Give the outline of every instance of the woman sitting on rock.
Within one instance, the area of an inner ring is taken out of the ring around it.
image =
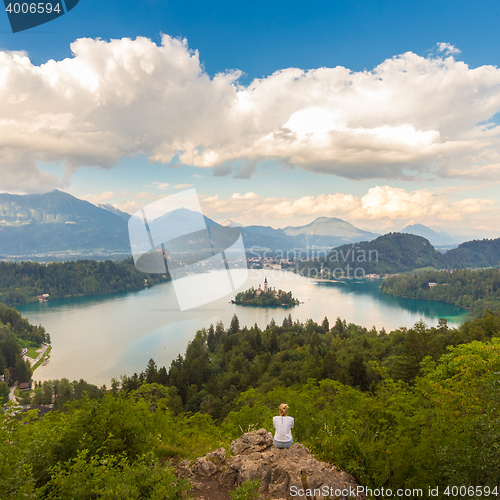
[[[274,438],[274,446],[278,448],[290,448],[293,443],[293,438],[290,430],[294,427],[294,418],[287,416],[288,410],[289,409],[288,405],[283,403],[279,407],[279,416],[273,416],[273,424],[276,430]]]

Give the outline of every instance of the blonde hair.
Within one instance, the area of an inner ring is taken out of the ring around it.
[[[287,404],[283,403],[279,405],[279,412],[280,416],[287,416],[287,414],[289,407]]]

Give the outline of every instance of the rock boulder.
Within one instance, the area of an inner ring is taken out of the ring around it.
[[[260,480],[260,492],[267,498],[297,498],[321,500],[331,497],[348,498],[349,494],[342,494],[358,487],[353,477],[329,463],[317,461],[303,445],[296,443],[289,449],[278,449],[274,447],[272,435],[263,429],[244,434],[229,445],[233,456],[227,457],[224,448],[211,452],[204,457],[198,458],[191,467],[186,461],[181,463],[178,470],[180,475],[191,479],[195,488],[202,478],[216,479],[221,485],[232,489],[248,480]]]

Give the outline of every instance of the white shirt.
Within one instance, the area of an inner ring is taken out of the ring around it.
[[[294,426],[294,418],[287,416],[273,416],[273,424],[276,431],[274,439],[279,442],[288,442],[292,440],[291,430]]]

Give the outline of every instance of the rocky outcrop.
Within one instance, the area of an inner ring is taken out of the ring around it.
[[[316,460],[303,445],[296,443],[289,449],[278,449],[274,447],[272,435],[263,428],[243,435],[231,443],[230,448],[232,455],[228,457],[224,448],[211,452],[204,457],[198,458],[192,466],[188,461],[181,462],[177,473],[182,477],[190,478],[195,489],[203,489],[203,480],[208,478],[217,480],[220,485],[232,489],[247,480],[258,480],[261,486],[259,491],[267,498],[282,499],[296,498],[320,500],[328,498],[349,498],[358,485],[350,475],[327,463]]]

